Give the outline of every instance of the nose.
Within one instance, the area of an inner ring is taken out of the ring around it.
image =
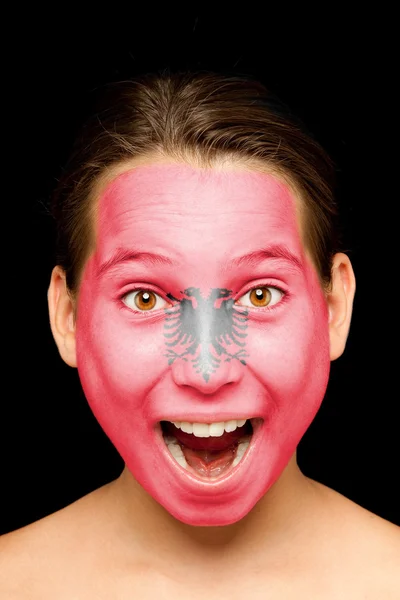
[[[173,381],[179,386],[189,386],[206,395],[212,395],[225,385],[237,383],[242,379],[245,367],[239,360],[229,358],[228,360],[223,356],[216,358],[210,354],[200,353],[197,358],[179,358],[171,365]]]

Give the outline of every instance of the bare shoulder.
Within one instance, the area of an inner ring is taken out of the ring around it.
[[[338,572],[344,573],[347,578],[352,580],[357,589],[365,588],[365,598],[384,598],[388,600],[400,598],[400,527],[363,508],[340,494],[321,485],[320,489],[325,499],[325,510],[331,516],[327,519],[326,534],[332,541],[330,558],[333,564],[337,566]]]
[[[388,521],[350,500],[339,493],[323,486],[321,486],[326,497],[327,503],[326,505],[332,515],[334,524],[339,519],[343,526],[352,536],[354,542],[364,546],[364,542],[370,542],[367,547],[371,549],[375,547],[375,552],[382,552],[386,555],[390,550],[394,551],[400,549],[400,527],[395,524]],[[400,560],[400,555],[396,554],[396,558]]]
[[[88,545],[94,536],[93,515],[97,506],[101,506],[103,493],[101,488],[57,512],[27,526],[0,537],[0,597],[12,600],[45,600],[56,597],[62,599],[69,586],[77,584],[88,571],[90,556]],[[67,573],[75,574],[68,582]]]
[[[41,575],[52,568],[52,564],[54,560],[54,551],[50,552],[51,560],[45,560],[49,553],[45,548],[51,545],[52,529],[50,523],[58,520],[55,515],[52,519],[46,518],[0,537],[0,597],[15,600],[39,597]]]

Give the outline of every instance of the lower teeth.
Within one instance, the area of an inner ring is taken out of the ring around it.
[[[170,453],[179,465],[187,470],[192,472],[198,475],[198,472],[193,469],[187,462],[181,447],[178,442],[176,438],[172,436],[163,436],[168,449]],[[250,444],[251,435],[243,437],[241,442],[238,443],[235,457],[233,461],[227,470],[238,465],[242,459],[246,451]],[[209,478],[216,478],[219,476],[219,472],[215,475],[211,474]]]

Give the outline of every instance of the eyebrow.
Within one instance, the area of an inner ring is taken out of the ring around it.
[[[98,272],[98,276],[102,276],[106,272],[110,270],[117,265],[130,262],[142,262],[151,266],[171,266],[174,264],[172,260],[164,255],[148,252],[136,251],[131,249],[117,248],[111,257],[100,265]]]
[[[224,265],[223,270],[228,270],[245,266],[248,267],[255,267],[261,262],[268,259],[282,259],[288,262],[299,270],[303,269],[302,261],[284,245],[280,244],[275,244],[264,248],[258,249],[246,254],[230,260]],[[130,262],[141,262],[150,266],[172,266],[175,264],[172,259],[164,255],[150,252],[136,251],[131,249],[117,248],[111,257],[100,265],[97,276],[101,276],[106,272],[110,270],[117,265]]]
[[[269,259],[282,259],[292,264],[296,269],[303,270],[303,264],[300,258],[290,251],[288,247],[282,244],[274,244],[264,248],[258,249],[247,254],[228,261],[226,268],[239,267],[243,266],[252,267],[256,266],[262,261]]]

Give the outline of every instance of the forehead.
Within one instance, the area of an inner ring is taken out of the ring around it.
[[[160,246],[172,244],[179,253],[179,246],[212,244],[216,251],[222,244],[222,249],[238,244],[267,243],[272,236],[275,241],[300,245],[299,200],[289,186],[273,174],[240,168],[208,169],[194,167],[187,164],[166,163],[138,165],[117,175],[106,187],[99,197],[96,214],[96,236],[103,246],[125,243],[156,244]]]

